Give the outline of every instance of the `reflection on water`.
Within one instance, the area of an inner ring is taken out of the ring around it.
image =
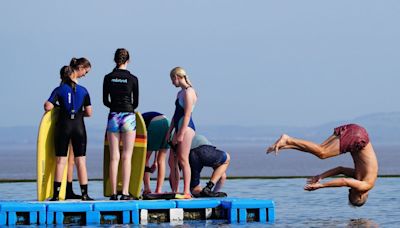
[[[377,228],[380,226],[377,223],[370,219],[365,219],[362,218],[358,219],[351,219],[347,225],[346,227],[353,228],[361,227],[364,228]]]

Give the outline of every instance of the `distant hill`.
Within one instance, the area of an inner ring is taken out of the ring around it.
[[[238,142],[247,142],[252,143],[261,141],[267,143],[272,143],[283,133],[293,136],[319,142],[325,139],[333,132],[333,128],[337,126],[349,123],[356,123],[365,127],[369,133],[370,137],[374,144],[400,144],[400,112],[395,112],[391,113],[377,113],[358,117],[352,120],[331,122],[321,125],[309,127],[274,126],[202,126],[200,133],[204,132],[208,137],[221,142],[236,140]]]
[[[231,144],[238,143],[242,144],[245,143],[253,144],[258,143],[268,144],[273,142],[281,133],[286,133],[292,136],[303,138],[319,142],[325,139],[328,135],[332,133],[333,128],[341,124],[350,123],[357,123],[366,127],[374,144],[400,144],[400,112],[394,112],[390,113],[376,113],[359,117],[352,120],[332,122],[317,126],[309,127],[273,126],[235,126],[231,125],[205,126],[198,126],[198,133],[206,135],[213,143],[227,143]],[[38,129],[34,126],[27,126],[23,127],[0,127],[0,144],[3,146],[32,146],[36,144]],[[104,137],[104,126],[96,127],[91,126],[87,128],[88,134],[88,146],[102,145]]]

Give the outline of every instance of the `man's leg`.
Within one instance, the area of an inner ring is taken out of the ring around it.
[[[275,152],[277,154],[278,150],[283,149],[292,149],[301,151],[313,154],[321,159],[323,159],[339,155],[340,153],[340,141],[338,136],[332,135],[321,144],[318,144],[308,141],[291,137],[285,134],[283,134],[274,144],[267,149],[267,153]]]

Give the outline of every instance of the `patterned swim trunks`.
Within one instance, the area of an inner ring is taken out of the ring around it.
[[[346,125],[340,126],[334,129],[334,135],[339,136],[340,144],[340,153],[353,152],[358,152],[362,150],[369,142],[369,137],[367,131],[362,127],[358,125],[354,124],[350,124]]]
[[[119,133],[118,132],[122,133],[134,131],[136,130],[136,118],[135,113],[129,112],[112,112],[108,114],[107,132]]]

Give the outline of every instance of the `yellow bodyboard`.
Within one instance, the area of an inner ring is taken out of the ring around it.
[[[52,110],[47,112],[44,114],[40,123],[37,141],[37,197],[38,201],[43,201],[53,196],[53,184],[55,173],[56,161],[54,140],[55,126],[59,110],[58,108],[53,108]],[[60,192],[59,197],[61,200],[65,199],[66,188],[67,170],[68,164],[66,164],[64,171]]]
[[[129,190],[130,195],[137,199],[139,199],[141,195],[141,190],[144,173],[146,157],[147,147],[147,131],[145,123],[143,118],[140,112],[136,112],[136,135],[132,158],[131,163],[131,172]],[[112,190],[109,177],[109,170],[110,154],[108,141],[106,136],[105,138],[104,143],[103,177],[103,190],[104,196],[108,197],[112,195]],[[119,193],[122,192],[122,180],[121,163],[120,161],[118,172],[118,177],[117,190]],[[122,151],[121,144],[120,146],[120,151]]]

